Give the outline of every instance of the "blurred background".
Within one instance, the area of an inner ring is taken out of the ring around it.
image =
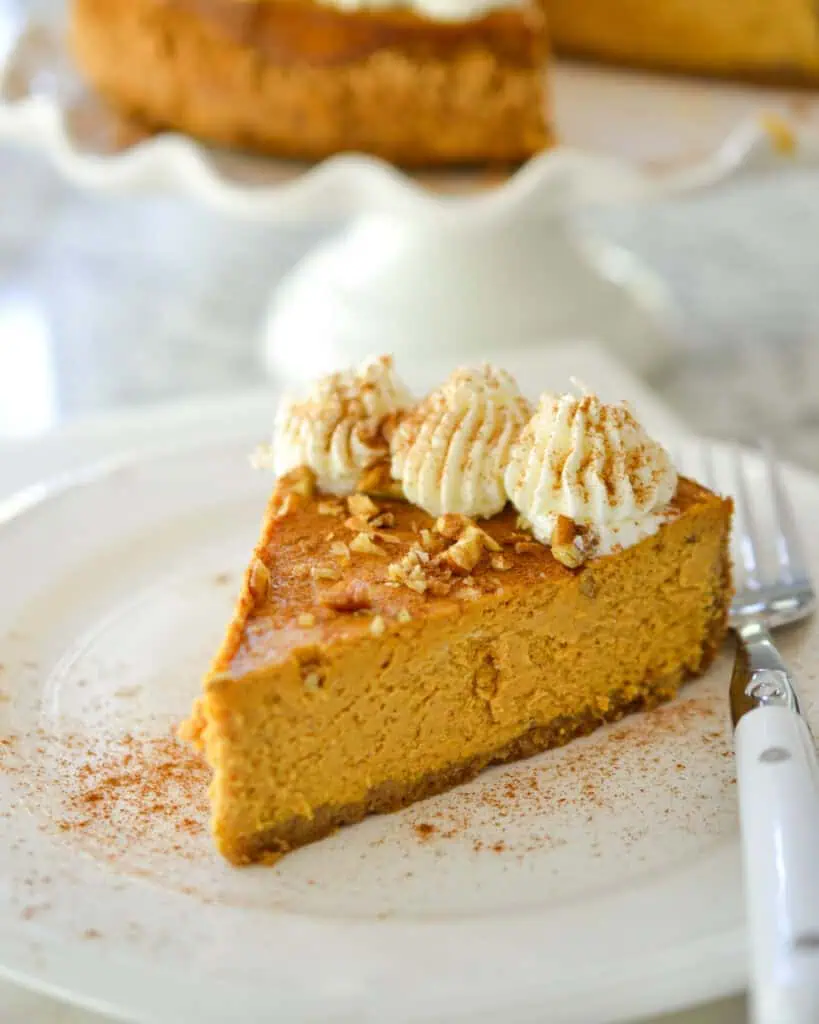
[[[261,328],[268,301],[279,279],[311,248],[340,229],[340,224],[282,227],[232,221],[194,202],[157,193],[123,198],[82,191],[66,183],[41,155],[0,144],[3,211],[0,221],[0,437],[33,436],[77,417],[119,408],[258,385],[261,371]],[[819,468],[819,172],[795,167],[682,200],[586,213],[576,219],[583,229],[628,249],[664,281],[675,307],[675,356],[651,383],[682,418],[706,433],[752,439],[763,433],[773,435],[789,458]]]

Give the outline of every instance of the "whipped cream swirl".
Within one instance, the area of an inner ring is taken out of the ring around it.
[[[581,542],[587,556],[601,555],[630,546],[656,532],[669,515],[668,506],[677,488],[677,475],[666,450],[649,437],[626,404],[606,404],[591,394],[543,395],[536,413],[525,427],[510,457],[504,480],[509,497],[539,541],[549,545],[559,515],[574,522],[581,532]]]
[[[393,478],[400,481],[406,498],[433,516],[449,513],[459,513],[472,517],[488,518],[500,511],[507,501],[504,485],[504,472],[512,447],[532,410],[509,373],[488,365],[456,370],[442,386],[433,392],[403,419],[393,435],[391,443]]]
[[[395,374],[391,356],[380,356],[365,361],[358,369],[334,373],[317,381],[304,399],[288,397],[280,404],[275,423],[271,459],[275,473],[281,475],[299,466],[307,466],[316,473],[319,486],[325,490],[341,492],[352,488],[364,468],[380,457],[386,457],[389,451],[389,430],[400,412],[413,403],[409,393]]]

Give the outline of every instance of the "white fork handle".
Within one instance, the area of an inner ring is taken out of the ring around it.
[[[819,766],[812,737],[801,715],[785,707],[768,706],[746,712],[738,722],[735,737],[746,898],[751,952],[751,989],[753,1018],[757,1024],[817,1024],[819,1020]]]

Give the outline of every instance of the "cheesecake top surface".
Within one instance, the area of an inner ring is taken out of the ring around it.
[[[348,499],[319,492],[289,503],[283,515],[280,491],[272,498],[259,543],[245,577],[235,620],[213,670],[235,677],[285,658],[295,649],[329,645],[367,635],[378,636],[397,628],[410,630],[429,618],[456,615],[465,602],[500,603],[534,585],[565,585],[617,555],[603,556],[573,570],[557,560],[551,548],[536,541],[528,531],[521,528],[516,510],[509,506],[493,518],[476,523],[454,515],[436,519],[405,501],[355,495]],[[719,506],[723,501],[695,482],[681,477],[669,508],[668,526],[703,508]]]
[[[368,634],[374,637],[457,615],[467,602],[485,607],[506,605],[536,585],[541,595],[601,566],[610,582],[612,561],[622,554],[625,571],[633,571],[647,540],[661,550],[666,535],[681,545],[686,537],[679,530],[663,533],[702,506],[722,501],[696,483],[678,477],[668,452],[646,432],[627,403],[606,403],[573,380],[574,391],[561,395],[545,392],[536,406],[524,398],[510,373],[488,364],[457,369],[425,396],[416,400],[405,387],[389,355],[317,380],[305,393],[281,401],[270,444],[256,453],[255,463],[279,473],[259,541],[246,573],[235,620],[212,670],[229,678],[278,662],[300,649],[322,649]]]

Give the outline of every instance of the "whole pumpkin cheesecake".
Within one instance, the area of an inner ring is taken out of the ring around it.
[[[212,828],[218,848],[234,864],[274,858],[375,812],[391,811],[467,780],[488,766],[561,745],[614,719],[673,698],[682,683],[706,669],[722,641],[732,589],[728,545],[732,504],[676,473],[666,451],[646,434],[628,406],[605,404],[591,394],[547,395],[532,409],[508,374],[487,366],[459,371],[416,404],[397,380],[390,358],[321,380],[304,399],[285,400],[279,411],[272,447],[261,458],[279,473],[234,616],[183,734],[203,750],[212,768]]]
[[[179,130],[207,140],[288,157],[316,159],[342,151],[361,150],[407,166],[521,161],[550,143],[545,75],[547,52],[544,14],[535,0],[72,0],[71,39],[77,61],[94,86],[120,109],[156,129]]]

